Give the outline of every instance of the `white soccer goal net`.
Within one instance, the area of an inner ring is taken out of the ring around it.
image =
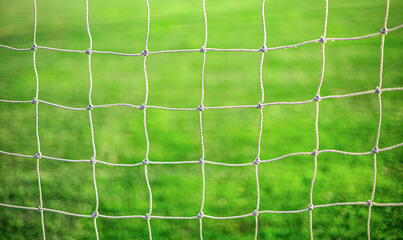
[[[389,0],[386,1],[384,22],[379,32],[368,35],[349,38],[326,38],[328,15],[328,0],[324,0],[324,11],[323,34],[316,39],[291,45],[275,47],[267,47],[266,43],[265,0],[261,1],[262,39],[262,45],[253,49],[229,49],[209,48],[207,42],[208,30],[205,0],[200,0],[200,9],[204,16],[204,45],[199,49],[188,49],[157,51],[148,51],[148,40],[152,33],[150,29],[150,19],[152,15],[149,6],[149,0],[145,0],[147,5],[147,21],[145,43],[145,47],[142,52],[133,54],[108,51],[97,51],[92,48],[91,26],[89,16],[91,1],[86,0],[86,24],[88,36],[88,49],[84,50],[63,49],[37,45],[36,39],[37,25],[37,4],[35,0],[33,6],[34,14],[33,43],[31,47],[23,49],[2,45],[0,47],[15,51],[32,51],[33,57],[33,65],[36,81],[36,89],[33,100],[13,100],[1,99],[0,104],[35,104],[35,108],[37,152],[30,155],[1,151],[0,153],[25,158],[36,158],[36,163],[39,197],[37,206],[21,206],[10,203],[0,203],[1,207],[15,208],[38,211],[41,216],[41,221],[43,238],[46,239],[46,217],[44,213],[51,212],[82,218],[93,218],[94,228],[97,239],[103,237],[98,233],[97,218],[121,219],[126,218],[144,218],[148,226],[149,239],[152,239],[152,219],[199,219],[200,227],[199,236],[203,239],[203,219],[232,219],[253,217],[255,221],[255,240],[258,236],[259,230],[259,214],[289,214],[305,212],[309,212],[310,224],[306,227],[310,229],[310,238],[314,239],[313,212],[318,208],[326,208],[339,205],[363,205],[368,207],[367,232],[369,239],[371,235],[371,208],[376,207],[402,207],[403,203],[384,203],[374,202],[377,171],[377,153],[402,147],[403,143],[385,147],[379,147],[379,141],[381,133],[382,107],[382,92],[402,91],[403,87],[389,88],[382,88],[383,67],[385,38],[387,34],[402,29],[403,24],[389,29],[387,27],[389,8]],[[320,102],[338,98],[348,98],[354,96],[376,94],[378,98],[379,117],[376,132],[376,140],[373,144],[373,148],[365,152],[351,152],[329,149],[320,149],[319,132],[318,127]],[[296,47],[309,44],[320,44],[322,48],[322,66],[315,96],[306,101],[284,102],[265,102],[264,89],[262,78],[263,70],[263,61],[267,52]],[[225,106],[204,106],[204,78],[206,55],[208,51],[225,52],[253,52],[260,55],[259,77],[260,87],[260,102],[247,105]],[[368,38],[380,38],[379,85],[374,89],[341,95],[335,95],[321,96],[321,89],[325,73],[326,43],[330,41],[356,41]],[[205,159],[205,148],[203,138],[203,112],[213,109],[231,109],[257,108],[260,113],[259,130],[256,152],[256,158],[248,163],[235,164],[212,161]],[[149,91],[147,73],[153,69],[146,69],[148,55],[176,53],[200,52],[203,56],[201,72],[201,94],[200,105],[193,108],[174,108],[148,105],[148,95]],[[373,185],[371,195],[359,202],[338,202],[320,205],[314,205],[313,193],[317,170],[317,161],[319,154],[328,152],[349,155],[373,155]],[[143,125],[146,141],[146,153],[143,161],[133,164],[120,164],[103,161],[97,159],[92,112],[99,108],[110,108],[119,106],[124,106],[141,110],[143,114]],[[295,152],[275,158],[264,160],[260,158],[263,121],[263,108],[275,105],[299,105],[301,104],[312,104],[316,106],[314,127],[315,126],[316,145],[315,149],[302,152]],[[311,155],[314,162],[313,176],[310,185],[310,196],[305,209],[279,211],[260,209],[259,165],[280,160],[295,155]],[[70,52],[88,55],[89,84],[88,105],[81,108],[66,106],[44,100],[39,96],[40,76],[36,66],[36,51],[51,51]],[[194,111],[199,113],[200,146],[202,154],[199,159],[191,161],[161,162],[148,159],[150,146],[147,128],[147,109],[159,109],[169,111]],[[202,175],[202,200],[199,207],[199,212],[192,216],[161,216],[153,215],[153,196],[148,175],[148,169],[150,165],[163,165],[165,164],[199,164]],[[69,162],[88,162],[92,164],[92,177],[95,196],[93,212],[86,214],[80,214],[49,208],[42,202],[41,177],[40,164],[47,164],[40,159]],[[92,91],[93,81],[91,69],[91,58],[93,54],[109,54],[121,56],[142,57],[146,90],[143,105],[135,105],[128,103],[119,103],[100,105],[92,104]],[[81,160],[66,159],[43,155],[41,149],[38,121],[40,112],[38,107],[41,103],[70,111],[87,111],[91,133],[87,138],[91,138],[93,155],[91,159]],[[204,211],[206,182],[205,169],[206,164],[234,167],[254,166],[254,172],[256,179],[256,205],[254,211],[235,216],[213,216]],[[99,208],[99,203],[96,172],[96,164],[102,164],[111,166],[132,167],[144,168],[149,197],[149,211],[141,215],[118,216],[104,215]]]

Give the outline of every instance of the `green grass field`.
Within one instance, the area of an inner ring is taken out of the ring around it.
[[[321,100],[319,119],[320,150],[331,149],[354,152],[367,152],[374,148],[378,121],[378,99],[376,93],[349,98]],[[313,43],[296,48],[266,52],[263,68],[263,82],[265,89],[265,102],[310,100],[315,96],[321,69],[321,43]],[[206,56],[204,106],[257,104],[260,100],[259,71],[260,53],[219,52],[207,51]],[[326,68],[321,96],[350,93],[375,89],[378,84],[381,35],[357,41],[327,42],[326,47]],[[203,133],[207,160],[228,163],[245,163],[254,161],[258,150],[259,110],[254,109],[203,110]],[[201,99],[200,81],[203,55],[198,52],[149,55],[146,59],[149,84],[149,105],[171,107],[197,108]],[[139,53],[144,50],[147,16],[145,0],[125,1],[89,0],[89,18],[94,50]],[[368,201],[372,192],[373,170],[373,155],[354,156],[323,152],[318,157],[318,171],[313,193],[314,205],[339,202]],[[92,110],[97,159],[113,163],[137,163],[144,159],[146,148],[142,111],[127,107],[97,108]],[[201,0],[150,0],[150,33],[148,50],[199,49],[204,43],[204,26]],[[87,54],[58,52],[39,49],[36,58],[39,80],[39,99],[72,107],[86,107],[88,103],[89,80]],[[307,208],[314,165],[313,156],[296,156],[258,165],[261,196],[260,210],[297,210]],[[149,160],[154,161],[198,161],[201,156],[198,112],[147,109],[147,123],[150,145]],[[311,152],[315,147],[315,103],[297,105],[264,107],[261,159],[268,159],[294,152]],[[41,159],[40,166],[44,207],[63,211],[89,215],[95,210],[95,198],[92,179],[92,166],[88,163],[70,163]],[[261,1],[207,1],[208,35],[207,47],[260,49],[263,41],[260,7]],[[153,215],[168,216],[195,216],[199,212],[202,198],[202,172],[199,164],[149,166],[148,171],[153,197]],[[84,111],[71,111],[39,103],[39,132],[42,155],[69,159],[90,159],[93,155],[88,113]],[[128,57],[93,53],[92,58],[93,88],[93,105],[116,103],[142,104],[145,96],[145,83],[142,64],[143,57]],[[213,216],[230,216],[251,213],[256,207],[256,188],[254,166],[232,167],[205,165],[206,191],[204,213]],[[325,1],[271,0],[265,3],[268,48],[321,38],[322,33]],[[149,199],[143,166],[128,168],[95,164],[99,196],[99,213],[106,215],[145,215],[148,211]],[[85,50],[90,46],[86,29],[84,0],[59,1],[37,0],[38,18],[37,45],[67,49]],[[327,37],[355,37],[379,32],[383,25],[386,1],[370,1],[330,0]],[[39,206],[39,198],[35,159],[16,157],[0,154],[0,203],[34,207]],[[29,155],[36,155],[35,108],[33,104],[0,103],[0,150]],[[367,206],[336,206],[313,209],[313,230],[316,239],[366,239]],[[35,95],[35,77],[32,65],[32,51],[20,52],[0,48],[0,99],[15,100],[32,100]],[[21,48],[31,48],[33,31],[33,5],[31,0],[0,1],[0,44]],[[375,202],[403,202],[403,148],[378,153],[378,170]],[[309,212],[294,214],[259,214],[259,239],[309,239]],[[0,207],[0,239],[38,239],[42,237],[40,214],[35,211]],[[44,212],[47,239],[84,239],[95,238],[93,219],[75,217],[49,212]],[[402,142],[403,93],[396,91],[382,93],[383,116],[379,147],[385,148]],[[403,29],[386,34],[383,88],[403,87]],[[256,220],[252,217],[230,220],[203,219],[203,235],[205,239],[253,239]],[[372,207],[371,235],[373,239],[403,239],[402,207]],[[147,221],[143,219],[113,219],[97,218],[100,239],[148,239]],[[173,220],[151,219],[153,239],[197,239],[199,235],[199,220]],[[391,1],[388,28],[403,24],[403,1]]]

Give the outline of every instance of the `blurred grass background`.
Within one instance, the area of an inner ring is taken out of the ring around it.
[[[375,94],[321,101],[319,122],[320,148],[359,152],[372,150],[376,139],[378,99]],[[321,47],[319,43],[291,49],[266,52],[263,71],[266,102],[308,100],[314,97],[320,76],[321,64]],[[205,106],[256,104],[260,101],[258,72],[260,53],[239,53],[207,52],[205,76]],[[230,109],[203,111],[203,131],[207,160],[231,163],[249,163],[256,157],[259,120],[259,112],[255,109]],[[326,70],[321,95],[342,94],[375,89],[378,84],[380,40],[379,36],[354,42],[328,42],[326,46]],[[89,3],[89,17],[94,49],[133,53],[143,51],[146,29],[146,5],[144,0],[126,1],[97,0]],[[149,104],[170,107],[197,107],[200,102],[200,79],[202,53],[173,53],[148,56],[147,63],[149,86]],[[323,152],[318,159],[318,171],[314,191],[314,205],[348,201],[367,201],[372,193],[373,156],[347,156]],[[175,0],[150,0],[151,24],[148,50],[199,49],[204,42],[204,27],[201,1]],[[114,163],[136,163],[144,159],[146,146],[141,111],[124,107],[92,110],[98,159]],[[37,62],[40,84],[40,99],[68,106],[83,107],[88,105],[89,84],[86,54],[37,50]],[[293,210],[306,208],[309,203],[309,190],[313,172],[313,158],[309,156],[296,156],[259,166],[261,210]],[[208,47],[257,49],[262,46],[261,1],[207,1],[206,6],[208,21]],[[147,115],[150,150],[149,159],[153,161],[199,160],[201,153],[197,112],[179,112],[149,109]],[[90,215],[95,205],[91,165],[87,163],[65,163],[42,159],[40,165],[44,207]],[[265,107],[261,159],[268,159],[292,152],[311,151],[315,146],[314,118],[315,104]],[[202,178],[199,165],[159,166],[152,165],[148,168],[153,197],[153,215],[174,216],[194,216],[200,211]],[[73,159],[91,159],[92,153],[88,114],[39,104],[39,129],[42,155]],[[94,105],[124,102],[139,105],[143,103],[145,91],[142,58],[92,54],[93,100]],[[265,5],[268,47],[286,45],[319,38],[323,32],[324,0],[270,0]],[[206,165],[206,194],[204,214],[216,216],[229,216],[252,212],[256,206],[256,187],[253,167],[227,167]],[[97,164],[96,171],[100,203],[99,212],[106,215],[145,215],[148,211],[148,196],[143,167],[125,168]],[[89,45],[85,22],[85,0],[62,1],[38,0],[37,45],[57,48],[86,50]],[[378,32],[382,28],[386,1],[360,1],[330,0],[327,37],[354,37]],[[35,207],[39,205],[35,160],[0,155],[0,203]],[[0,108],[0,150],[31,155],[36,154],[35,121],[35,107],[31,104],[15,104],[1,103]],[[366,225],[368,210],[364,205],[315,209],[313,213],[314,234],[317,239],[351,239],[366,238]],[[0,99],[31,100],[35,97],[35,78],[32,65],[32,52],[16,52],[0,47]],[[19,48],[28,48],[32,45],[33,9],[31,0],[0,1],[0,43]],[[378,153],[377,187],[374,202],[403,202],[402,163],[403,149]],[[309,239],[309,212],[297,214],[259,214],[259,239]],[[41,239],[40,216],[37,212],[0,207],[0,236],[4,239]],[[398,92],[382,93],[383,113],[380,147],[384,148],[402,142],[403,116],[402,94]],[[92,220],[45,212],[46,235],[50,239],[86,239],[95,237]],[[386,35],[383,87],[401,87],[403,83],[403,30],[397,30]],[[203,219],[203,232],[205,239],[253,239],[254,217],[232,220]],[[98,218],[99,236],[104,239],[148,239],[147,223],[144,219],[113,220]],[[373,239],[402,239],[402,208],[373,207],[371,230]],[[171,220],[151,219],[152,232],[155,239],[197,239],[199,232],[198,220]],[[403,1],[391,1],[388,28],[403,24]]]

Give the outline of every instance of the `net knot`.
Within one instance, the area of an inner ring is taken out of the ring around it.
[[[326,43],[326,41],[324,37],[322,35],[321,38],[320,37],[319,42],[324,43]]]
[[[267,47],[264,45],[258,50],[261,52],[266,52],[267,51]]]
[[[203,111],[204,107],[203,104],[200,104],[197,108],[197,110],[202,111]]]
[[[199,218],[203,218],[204,216],[203,212],[201,211],[200,211],[197,216]]]
[[[204,159],[200,159],[198,162],[198,164],[202,165],[206,164],[205,163]]]
[[[84,52],[88,55],[91,55],[92,52],[90,48],[89,48]]]
[[[378,87],[376,87],[376,89],[374,91],[375,94],[380,94],[381,92],[380,88]]]
[[[34,43],[31,47],[30,50],[37,50],[37,44]]]
[[[38,100],[35,96],[34,99],[32,101],[33,104],[38,104],[39,101]]]
[[[205,53],[207,50],[205,46],[202,46],[200,50],[198,50],[202,53]]]
[[[39,152],[35,154],[34,157],[38,159],[41,159],[42,157],[42,156],[41,152]]]
[[[86,107],[86,110],[93,110],[93,106],[94,105],[90,104]]]
[[[315,208],[314,207],[313,204],[309,204],[308,206],[308,210],[311,211]]]
[[[380,33],[385,35],[386,33],[387,35],[387,28],[385,27],[383,27],[380,32]]]
[[[95,212],[91,215],[93,218],[97,218],[98,216],[98,212],[97,211],[93,211]]]
[[[367,207],[371,207],[372,205],[372,201],[371,200],[367,200],[369,201],[365,204]]]
[[[42,211],[43,213],[43,208],[40,206],[38,206],[37,211],[41,213]]]
[[[147,107],[146,106],[144,102],[140,107],[140,108],[138,109],[143,110]]]
[[[311,153],[312,156],[317,156],[318,154],[317,150],[315,148]]]
[[[141,162],[145,165],[148,165],[149,164],[149,160],[146,158]]]
[[[96,162],[95,158],[93,156],[89,161],[90,164],[95,164]]]
[[[261,103],[260,101],[256,107],[258,109],[262,109],[263,107],[262,101]]]
[[[320,96],[318,95],[314,97],[313,100],[319,102],[320,100]]]
[[[151,217],[149,213],[147,213],[144,217],[145,220],[147,220],[151,219]]]
[[[371,152],[375,154],[379,152],[378,148],[375,146],[372,150]]]
[[[253,164],[258,165],[260,164],[260,160],[258,156],[256,159],[255,157],[255,161],[254,159]]]
[[[258,216],[259,212],[258,214],[258,210],[254,210],[252,214],[254,216]]]
[[[148,50],[146,48],[141,54],[141,55],[148,56],[149,54]]]

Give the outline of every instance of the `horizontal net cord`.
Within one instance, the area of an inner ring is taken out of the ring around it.
[[[280,102],[260,103],[256,105],[246,105],[224,106],[215,106],[207,107],[203,106],[201,109],[200,106],[195,108],[185,108],[165,107],[157,106],[135,105],[127,103],[115,103],[109,104],[93,105],[81,108],[75,107],[66,106],[54,103],[39,99],[34,98],[34,100],[12,100],[0,99],[0,102],[7,103],[41,103],[60,108],[69,110],[78,111],[83,111],[92,110],[96,108],[104,108],[117,107],[121,106],[134,108],[142,110],[146,108],[153,109],[167,110],[174,111],[190,111],[211,110],[215,109],[254,108],[259,108],[264,106],[285,105],[299,105],[311,103],[320,100],[351,97],[370,94],[378,94],[384,92],[403,91],[403,87],[397,87],[393,88],[387,88],[371,90],[346,94],[338,95],[321,96],[310,100],[293,102]]]
[[[345,38],[327,38],[324,40],[331,41],[347,41],[358,40],[373,37],[378,36],[383,34],[383,30],[382,28],[381,32],[368,35],[359,37]],[[403,25],[400,25],[390,29],[386,29],[385,33],[387,33],[403,28]]]
[[[102,218],[115,219],[140,218],[155,219],[176,219],[189,220],[201,218],[220,219],[234,219],[243,218],[260,214],[268,214],[272,213],[277,214],[285,214],[300,213],[310,211],[311,209],[337,206],[356,205],[369,206],[368,202],[340,202],[336,203],[322,204],[313,206],[309,206],[305,209],[297,210],[286,210],[284,211],[270,210],[254,211],[250,213],[241,215],[229,216],[224,217],[207,215],[204,214],[202,215],[199,214],[195,216],[185,217],[187,216],[164,216],[142,215],[138,215],[116,216],[105,215],[98,213],[96,215],[92,214],[80,214],[47,208],[31,207],[0,203],[0,206],[18,209],[30,210],[34,210],[40,212],[50,212],[77,217],[94,218],[98,217]],[[398,207],[403,206],[403,203],[383,203],[371,202],[370,205],[378,207]]]
[[[289,45],[275,47],[262,49],[232,49],[210,48],[206,48],[204,49],[210,51],[229,52],[253,52],[270,51],[290,48],[294,48],[300,46],[312,43],[316,43],[324,40],[332,42],[335,41],[350,41],[357,40],[379,36],[383,34],[382,30],[381,32],[371,34],[357,37],[345,38],[321,38],[313,40],[305,41],[300,43]],[[36,49],[41,49],[55,51],[75,53],[88,53],[88,50],[76,50],[56,48],[51,47],[39,46],[33,46],[29,48],[17,48],[6,45],[0,44],[0,47],[16,51],[30,51]],[[148,55],[168,53],[193,52],[199,52],[201,49],[181,49],[179,50],[167,50],[151,52],[147,52]],[[123,56],[143,56],[143,53],[133,53],[135,54],[127,53],[121,53],[110,51],[106,51],[90,50],[91,53],[106,54],[118,55]],[[397,26],[386,30],[387,33],[395,31],[403,28],[403,25],[399,25]]]
[[[17,153],[13,153],[0,150],[0,154],[20,157],[25,158],[41,158],[58,161],[71,162],[79,163],[83,162],[92,163],[98,163],[111,166],[126,167],[133,167],[143,165],[168,165],[191,164],[206,164],[237,167],[256,165],[255,160],[249,163],[233,164],[211,161],[207,160],[199,161],[182,161],[168,162],[154,161],[148,160],[133,164],[119,164],[111,163],[104,161],[91,159],[89,160],[77,160],[67,159],[35,154],[36,155],[26,155]],[[387,151],[403,146],[403,142],[385,148],[373,149],[367,152],[350,152],[331,149],[327,149],[318,151],[310,152],[300,152],[287,154],[282,156],[266,160],[260,160],[259,163],[271,162],[283,159],[288,157],[300,155],[318,155],[322,153],[334,153],[348,155],[368,155],[375,154],[380,152]]]

